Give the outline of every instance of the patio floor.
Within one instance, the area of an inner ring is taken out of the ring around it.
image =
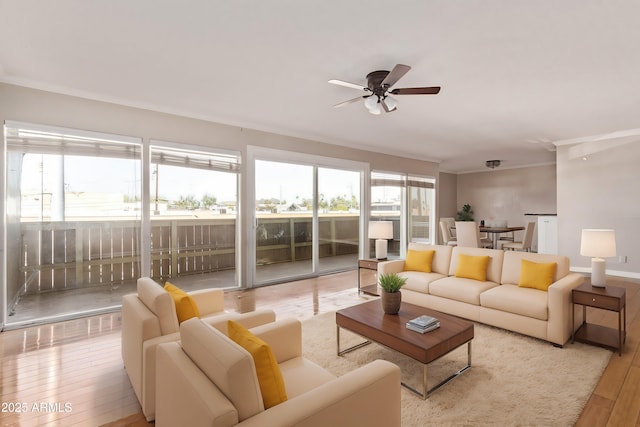
[[[136,292],[136,285],[135,280],[115,286],[96,286],[59,291],[28,294],[21,297],[8,317],[5,329],[13,329],[40,323],[47,323],[112,311],[120,310],[122,295]],[[243,288],[234,286],[235,280],[235,270],[227,270],[213,273],[197,274],[175,278],[169,281],[185,290],[189,291],[213,287],[234,290]],[[261,265],[257,267],[256,276],[261,282],[270,283],[279,283],[294,280],[311,271],[311,261],[299,261],[294,263],[285,263]],[[342,255],[320,259],[321,267],[326,273],[353,270],[357,268],[358,255]],[[353,283],[355,289],[358,283]]]

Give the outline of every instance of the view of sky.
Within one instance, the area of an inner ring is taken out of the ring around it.
[[[77,193],[109,193],[122,194],[132,198],[140,197],[140,167],[138,161],[112,158],[95,158],[84,156],[65,156],[63,167],[59,156],[29,154],[23,157],[22,192],[32,194],[54,192],[59,185],[63,170],[65,191]],[[236,200],[236,175],[231,173],[164,165],[158,165],[158,195],[160,199],[176,200],[183,196],[193,195],[198,201],[206,194],[215,196],[219,202]],[[281,199],[293,204],[296,200],[311,199],[313,191],[313,170],[311,166],[262,161],[256,161],[256,199]],[[319,193],[323,194],[327,200],[340,196],[350,198],[354,194],[359,201],[360,177],[359,172],[320,168],[318,178]],[[155,198],[156,176],[153,164],[150,186],[151,199]]]

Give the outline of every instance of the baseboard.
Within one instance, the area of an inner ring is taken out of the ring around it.
[[[640,273],[634,272],[622,271],[606,269],[606,276],[624,277],[625,278],[640,279]],[[592,272],[590,267],[570,267],[570,271],[575,272],[588,274]]]

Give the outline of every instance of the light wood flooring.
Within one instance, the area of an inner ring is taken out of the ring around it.
[[[0,392],[2,407],[0,414],[0,426],[99,426],[140,412],[140,408],[123,367],[120,352],[121,317],[119,312],[98,316],[0,333]],[[640,281],[621,281],[611,278],[607,283],[627,288],[627,339],[622,357],[614,355],[578,421],[577,426],[640,426]],[[273,308],[279,318],[292,317],[303,319],[361,302],[372,297],[356,294],[357,273],[353,271],[245,291],[227,292],[226,305],[228,309],[243,312],[261,308]],[[617,318],[614,313],[588,309],[589,322],[617,326]],[[135,415],[122,425],[148,425]]]

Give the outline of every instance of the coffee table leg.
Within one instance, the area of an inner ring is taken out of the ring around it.
[[[353,351],[365,346],[371,343],[371,341],[367,340],[363,342],[343,350],[340,350],[340,326],[336,325],[336,335],[337,355],[340,356]]]
[[[467,344],[468,357],[467,358],[467,365],[462,368],[441,382],[430,389],[428,389],[428,371],[427,364],[423,364],[423,374],[422,391],[417,390],[402,381],[401,383],[402,386],[409,391],[415,394],[424,400],[426,399],[433,393],[442,386],[446,384],[467,370],[471,368],[472,349],[471,344],[471,340]]]

